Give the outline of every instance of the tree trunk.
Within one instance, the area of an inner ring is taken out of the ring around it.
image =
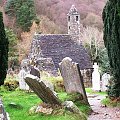
[[[120,97],[120,0],[108,0],[108,2],[107,2],[105,7],[103,11],[103,15],[104,29],[104,42],[106,49],[107,47],[109,60],[110,61],[111,71],[114,78],[112,81],[112,85],[109,86],[109,88],[108,93],[109,97],[115,98],[115,99],[119,97]]]

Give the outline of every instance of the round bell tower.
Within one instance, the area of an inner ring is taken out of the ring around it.
[[[68,34],[72,36],[74,40],[79,40],[80,32],[80,15],[74,5],[72,5],[70,9],[68,15],[67,13],[68,27]]]

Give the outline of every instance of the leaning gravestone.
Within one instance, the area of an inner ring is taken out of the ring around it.
[[[97,63],[93,63],[95,64],[93,66],[94,70],[92,74],[92,89],[95,91],[100,91],[101,90],[100,85],[100,79],[99,66],[98,67]]]
[[[80,71],[79,65],[77,63],[73,62],[71,58],[67,57],[66,58],[65,57],[59,65],[60,65],[60,71],[64,81],[64,85],[67,93],[73,93],[77,92],[82,94],[85,102],[88,103],[87,97],[86,95],[85,88],[83,82],[83,78]]]
[[[32,75],[28,74],[30,75],[26,75],[25,80],[26,82],[29,86],[37,95],[42,101],[48,104],[55,105],[56,105],[56,104],[61,106],[61,102],[51,89],[45,85],[43,81],[39,81],[41,80],[36,76]]]
[[[110,74],[106,73],[105,72],[102,76],[102,82],[101,91],[106,91],[107,89],[108,82],[110,79]]]

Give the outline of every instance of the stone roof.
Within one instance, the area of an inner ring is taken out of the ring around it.
[[[68,13],[68,15],[79,15],[79,13],[75,6],[76,5],[72,5]]]
[[[80,67],[81,71],[83,69],[92,68],[92,65],[90,61],[90,58],[87,52],[84,47],[80,44],[80,45],[74,41],[73,40],[71,36],[67,34],[63,34],[61,35],[57,34],[57,35],[52,34],[48,35],[43,35],[39,34],[34,36],[34,40],[32,41],[36,41],[38,47],[39,46],[40,46],[42,54],[42,57],[48,58],[46,57],[52,58],[56,68],[59,68],[59,64],[62,60],[62,59],[66,57],[70,57],[73,61],[78,63]]]

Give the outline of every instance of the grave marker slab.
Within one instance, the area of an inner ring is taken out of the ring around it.
[[[107,87],[106,87],[108,84],[109,79],[110,81],[110,74],[106,73],[105,72],[102,76],[102,82],[101,91],[106,91],[107,89]]]
[[[35,93],[36,95],[37,93],[37,95],[43,102],[54,105],[57,104],[57,105],[61,105],[61,102],[56,95],[54,95],[53,91],[48,87],[45,85],[43,81],[39,81],[41,80],[36,76],[32,75],[28,74],[30,75],[26,75],[25,80],[26,82],[29,86]]]
[[[40,77],[40,70],[35,66],[31,66],[30,74],[31,74],[38,77],[39,79]]]
[[[4,109],[4,108],[1,98],[0,99],[0,120],[10,120],[9,116],[8,115]]]
[[[85,101],[88,103],[87,97],[86,95],[85,88],[83,82],[83,78],[80,71],[79,65],[77,63],[73,62],[71,58],[67,57],[66,58],[65,57],[59,65],[60,65],[61,76],[62,75],[64,82],[65,88],[67,93],[73,93],[78,92],[82,94]]]
[[[100,85],[100,79],[99,66],[98,67],[97,63],[93,63],[95,64],[93,66],[94,70],[92,74],[92,89],[95,91],[100,91],[101,90]]]
[[[25,77],[28,73],[22,68],[19,73],[18,75],[19,79],[19,86],[21,90],[29,90],[29,86],[27,84],[24,79]]]

